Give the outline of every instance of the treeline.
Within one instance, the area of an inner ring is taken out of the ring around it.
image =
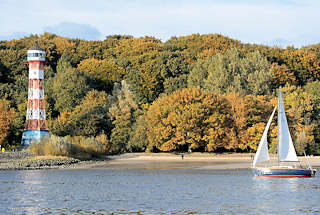
[[[45,32],[42,36],[32,35],[19,40],[0,41],[0,145],[14,147],[19,145],[24,126],[27,104],[28,70],[25,62],[27,50],[37,42],[46,52],[47,63],[45,69],[45,95],[48,126],[54,138],[53,145],[82,139],[82,146],[89,140],[91,145],[99,145],[99,152],[112,153],[139,151],[210,151],[239,151],[247,152],[256,150],[267,120],[277,102],[277,88],[282,86],[287,115],[294,143],[299,154],[305,150],[312,155],[320,152],[320,111],[320,44],[297,49],[293,47],[282,48],[248,44],[216,34],[201,35],[197,34],[180,37],[173,37],[164,43],[153,37],[136,38],[124,35],[112,35],[101,41],[88,41],[61,37]],[[275,151],[277,127],[275,121],[270,130],[271,151]]]

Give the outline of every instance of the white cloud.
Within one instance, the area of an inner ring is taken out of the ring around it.
[[[54,33],[58,35],[71,38],[75,38],[91,40],[98,40],[102,39],[101,37],[101,33],[95,28],[91,26],[86,24],[82,24],[66,22],[63,22],[58,24],[59,25],[45,27],[44,30],[47,32]]]

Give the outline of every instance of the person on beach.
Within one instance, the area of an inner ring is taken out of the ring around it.
[[[181,155],[182,161],[184,158],[184,154]]]

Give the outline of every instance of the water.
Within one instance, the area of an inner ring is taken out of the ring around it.
[[[310,178],[293,178],[289,179],[265,178],[255,178],[250,170],[122,170],[96,169],[80,170],[71,169],[67,170],[4,171],[0,171],[0,214],[320,214],[320,177]]]

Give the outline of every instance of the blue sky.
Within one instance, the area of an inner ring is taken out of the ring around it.
[[[320,30],[319,26],[320,20],[320,1],[314,0],[213,0],[26,0],[0,0],[0,40],[6,40],[17,39],[29,34],[41,34],[45,31],[55,33],[62,36],[92,40],[103,40],[107,35],[118,34],[132,35],[136,37],[147,36],[154,36],[164,41],[173,36],[181,36],[196,33],[204,34],[211,33],[218,33],[248,43],[253,43],[284,46],[291,45],[299,47],[320,42]]]

